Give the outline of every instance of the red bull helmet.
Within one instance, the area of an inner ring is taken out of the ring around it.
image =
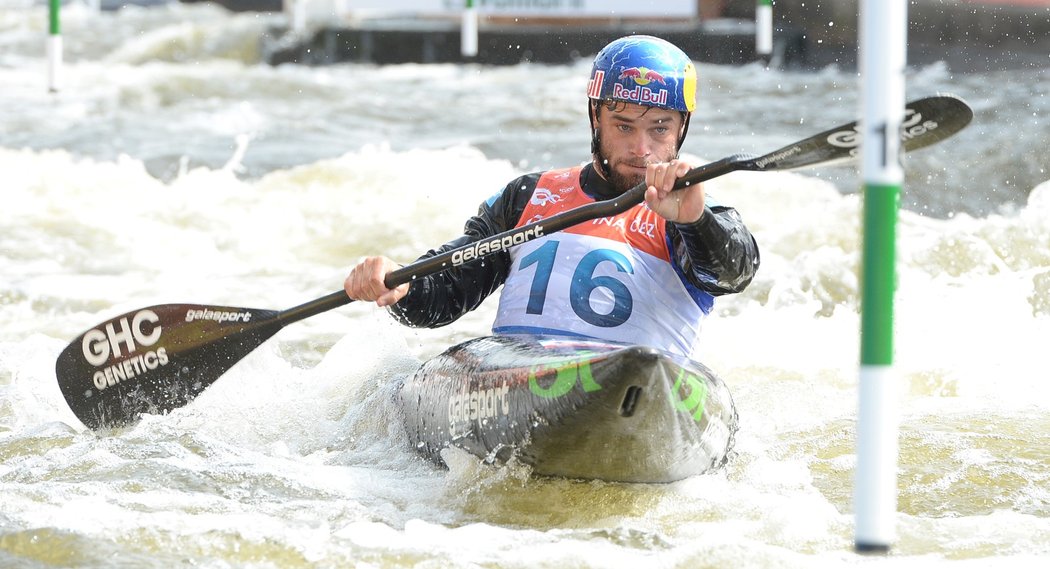
[[[697,81],[695,68],[691,60],[683,51],[667,41],[652,36],[636,35],[618,39],[610,43],[597,54],[593,64],[587,88],[588,97],[593,100],[606,101],[614,100],[691,113],[695,107]]]

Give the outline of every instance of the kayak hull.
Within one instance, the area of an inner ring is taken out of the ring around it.
[[[473,339],[458,345],[428,361],[403,382],[397,397],[410,444],[430,460],[442,464],[441,452],[448,447],[460,448],[486,461],[501,464],[513,459],[530,466],[534,474],[560,477],[646,483],[670,482],[716,470],[726,463],[737,428],[738,417],[728,388],[714,373],[700,363],[649,347],[527,336],[494,336]]]

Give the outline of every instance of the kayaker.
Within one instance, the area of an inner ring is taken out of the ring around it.
[[[628,36],[612,42],[595,56],[587,88],[593,159],[587,165],[527,174],[516,179],[479,206],[479,213],[466,222],[463,235],[424,256],[431,256],[594,201],[613,198],[644,181],[648,185],[644,202],[615,217],[598,219],[530,241],[472,263],[390,289],[383,284],[384,276],[401,265],[383,256],[367,257],[354,267],[343,285],[350,298],[386,305],[397,320],[412,327],[437,327],[449,324],[476,307],[502,285],[494,332],[577,336],[652,345],[690,356],[697,343],[702,320],[711,310],[715,296],[740,292],[750,283],[759,265],[759,247],[736,210],[707,197],[701,183],[672,193],[673,182],[692,168],[678,158],[695,105],[696,73],[691,59],[673,44],[652,36]]]

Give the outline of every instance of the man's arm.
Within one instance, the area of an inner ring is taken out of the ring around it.
[[[704,184],[697,184],[675,191],[674,186],[677,179],[685,175],[692,168],[686,163],[676,159],[665,163],[648,164],[646,175],[646,202],[649,207],[667,220],[668,234],[671,240],[675,262],[683,271],[690,283],[715,296],[741,292],[750,284],[761,262],[757,243],[735,209],[720,205],[706,198]]]
[[[449,324],[478,307],[487,297],[504,283],[510,270],[511,258],[507,251],[497,253],[433,275],[413,280],[407,294],[390,307],[391,313],[398,321],[408,326],[434,328]],[[422,256],[428,258],[475,241],[496,235],[515,227],[535,187],[539,174],[531,174],[514,180],[492,199],[482,204],[477,214],[466,222],[463,235]]]
[[[675,260],[682,268],[688,280],[697,287],[715,296],[741,292],[750,284],[760,264],[760,255],[756,240],[744,224],[738,212],[730,207],[708,204],[699,220],[693,223],[668,223],[668,231],[674,251]]]

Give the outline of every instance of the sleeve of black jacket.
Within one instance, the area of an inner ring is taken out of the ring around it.
[[[697,222],[690,224],[668,223],[668,231],[676,258],[690,283],[715,296],[740,292],[750,284],[760,264],[760,257],[757,243],[735,209],[719,205],[704,208],[705,212]]]
[[[413,280],[407,295],[390,308],[392,315],[403,324],[414,327],[436,328],[449,324],[478,307],[487,297],[504,283],[509,273],[511,261],[509,253],[503,251],[436,274]],[[429,258],[472,242],[481,240],[514,228],[534,190],[540,174],[536,173],[520,177],[507,185],[494,201],[481,204],[478,213],[466,222],[463,235],[420,257]]]

